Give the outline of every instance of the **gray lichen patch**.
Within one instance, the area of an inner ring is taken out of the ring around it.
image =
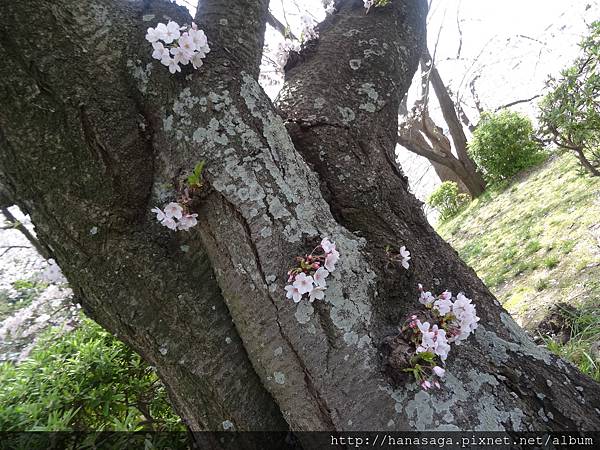
[[[173,115],[170,115],[163,119],[163,127],[164,131],[168,131],[172,130],[173,122]]]
[[[344,125],[347,125],[354,121],[356,116],[353,110],[347,107],[342,107],[338,106],[337,108],[340,115],[342,121]]]
[[[229,139],[226,133],[222,129],[220,122],[216,118],[212,118],[209,123],[207,128],[199,127],[195,130],[192,136],[193,141],[200,144],[204,144],[212,147],[217,144],[223,146],[229,145]]]
[[[503,317],[501,313],[501,319],[511,331],[511,336],[517,340],[517,342],[510,342],[501,338],[495,333],[486,329],[484,325],[480,325],[475,332],[475,337],[490,356],[492,360],[496,365],[507,361],[510,357],[508,352],[512,352],[532,357],[536,359],[541,360],[550,365],[553,363],[550,353],[537,346],[530,340],[525,337],[520,335],[521,332],[517,325],[512,326],[510,321],[514,322],[510,317]]]
[[[458,429],[465,426],[473,426],[476,430],[497,431],[503,431],[508,427],[514,430],[519,430],[523,428],[524,413],[519,408],[513,407],[496,395],[494,390],[499,384],[495,377],[470,369],[456,377],[452,371],[447,371],[441,390],[422,391],[415,382],[397,390],[380,386],[380,390],[387,392],[394,402],[396,412],[405,416],[410,426],[418,431],[433,430],[445,430]],[[472,402],[473,398],[478,398],[477,402]]]
[[[301,301],[297,306],[296,310],[294,315],[297,321],[301,324],[305,324],[309,322],[313,315],[314,309],[311,303],[306,301]]]
[[[180,93],[177,99],[175,100],[172,108],[174,113],[181,117],[189,117],[192,109],[200,100],[200,98],[193,96],[189,87],[185,87]]]
[[[320,97],[316,97],[314,100],[314,101],[313,105],[315,109],[320,109],[326,104],[326,100],[324,98]]]
[[[146,93],[152,70],[152,63],[148,63],[144,68],[141,64],[141,61],[134,62],[132,59],[128,59],[126,64],[129,69],[131,74],[133,78],[137,80],[137,84],[138,88],[141,93]]]
[[[372,113],[376,111],[378,107],[384,106],[385,102],[380,99],[379,93],[374,89],[374,83],[362,83],[358,90],[359,94],[366,96],[368,100],[366,102],[359,105],[359,109],[361,109]]]
[[[344,342],[345,342],[349,345],[353,345],[357,343],[358,341],[358,334],[354,332],[351,331],[349,332],[344,333],[343,338]]]
[[[349,66],[350,66],[352,70],[358,70],[361,66],[361,60],[359,59],[352,59],[350,60],[349,61]]]
[[[274,381],[278,384],[283,385],[285,382],[285,374],[281,372],[274,372],[273,375]]]

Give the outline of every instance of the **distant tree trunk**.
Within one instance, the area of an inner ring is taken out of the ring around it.
[[[479,193],[472,195],[475,197],[482,193],[485,189],[486,184],[478,170],[476,165],[469,155],[467,149],[467,139],[465,134],[454,103],[427,49],[425,49],[422,59],[431,64],[431,72],[430,81],[436,94],[444,119],[448,126],[449,130],[458,158],[464,166],[472,179],[472,183],[478,187]]]
[[[150,59],[151,47],[144,39],[145,29],[167,18],[190,24],[186,11],[166,1],[78,0],[3,2],[0,7],[0,98],[0,174],[3,187],[31,217],[40,239],[51,249],[87,313],[138,351],[159,372],[176,409],[192,429],[283,430],[394,430],[455,429],[518,430],[599,429],[600,386],[560,359],[537,347],[505,312],[477,276],[430,227],[394,160],[398,106],[416,69],[425,39],[426,1],[400,0],[365,14],[362,1],[341,1],[339,12],[320,26],[320,40],[289,73],[276,110],[257,82],[268,5],[266,1],[208,0],[201,2],[196,21],[206,32],[212,49],[200,70],[171,75],[165,67]],[[395,336],[402,318],[418,307],[416,286],[419,282],[434,290],[464,291],[475,301],[482,323],[473,337],[451,351],[443,390],[423,392],[412,382],[396,383],[386,373],[381,348],[386,337]],[[310,251],[323,235],[334,239],[342,256],[337,269],[329,278],[325,300],[298,304],[285,300],[286,272],[296,256]],[[205,188],[192,201],[200,223],[188,232],[173,232],[158,224],[149,209],[174,198],[173,182],[205,160]],[[406,245],[412,254],[410,270],[388,271],[385,245]]]
[[[429,159],[441,181],[453,181],[457,183],[461,191],[467,192],[474,198],[482,194],[486,185],[475,164],[468,154],[467,149],[467,139],[453,101],[427,49],[425,49],[421,58],[422,86],[422,96],[405,122],[399,127],[398,142],[410,151],[425,157]],[[452,146],[440,127],[436,125],[429,115],[428,105],[429,101],[429,86],[430,82],[433,87],[445,121],[447,123],[457,156],[453,155]],[[442,159],[435,157],[432,153],[442,156]]]

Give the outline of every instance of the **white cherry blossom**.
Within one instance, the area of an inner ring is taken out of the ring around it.
[[[164,47],[163,43],[159,42],[155,42],[152,44],[154,50],[152,54],[152,58],[159,60],[161,60],[165,57],[169,57],[169,49],[168,49]]]
[[[441,316],[445,316],[447,314],[452,310],[453,304],[450,298],[445,298],[444,297],[437,299],[433,304],[433,308],[437,310]]]
[[[409,250],[407,251],[405,246],[401,246],[399,252],[402,259],[401,265],[406,269],[409,269],[409,265],[408,261],[411,259]]]
[[[317,269],[313,276],[314,282],[317,286],[322,287],[326,287],[326,280],[325,280],[329,275],[329,271],[323,267],[319,267],[321,268]]]
[[[320,245],[323,250],[325,253],[329,253],[336,249],[335,245],[336,244],[331,242],[328,238],[329,237],[324,237],[321,242]]]
[[[330,272],[333,272],[335,269],[335,265],[339,260],[339,255],[340,255],[338,251],[334,249],[331,253],[327,254],[324,265],[326,269]]]
[[[441,378],[444,377],[445,373],[445,371],[442,367],[436,366],[434,366],[433,369],[432,369],[435,374],[436,375]]]
[[[162,39],[166,44],[170,44],[175,40],[179,39],[180,35],[180,27],[177,23],[173,21],[169,21],[166,26],[166,30],[163,38]]]
[[[291,299],[296,303],[300,302],[302,295],[296,287],[292,285],[288,285],[284,287],[287,292],[286,297],[289,299]]]
[[[167,29],[166,30],[166,25],[162,23],[159,23],[156,28],[149,28],[148,27],[146,37],[145,35],[146,40],[152,43],[159,41],[157,40],[162,40],[165,38]]]

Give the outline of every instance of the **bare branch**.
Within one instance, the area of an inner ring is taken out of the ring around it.
[[[506,108],[519,104],[523,103],[527,103],[537,98],[541,97],[541,94],[538,94],[526,99],[522,99],[513,101],[501,106],[498,107],[493,111],[496,112]]]
[[[18,221],[14,215],[10,212],[8,208],[1,208],[0,211],[8,221],[9,221],[16,225],[13,228],[21,232],[28,240],[37,251],[40,255],[46,259],[52,258],[52,255],[50,253],[40,242],[23,224]]]
[[[456,15],[456,19],[457,27],[459,35],[459,44],[457,52],[456,59],[459,59],[461,54],[463,39],[463,35],[461,26],[460,21],[460,15],[459,17],[460,10],[461,0],[459,0],[457,7]]]
[[[290,28],[285,25],[274,16],[269,9],[267,17],[267,23],[277,31],[285,38],[289,37],[290,39],[297,40],[298,38],[292,33]]]

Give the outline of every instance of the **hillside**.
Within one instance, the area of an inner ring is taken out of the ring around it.
[[[472,266],[514,318],[534,335],[559,334],[558,338],[546,342],[550,348],[571,359],[592,375],[600,379],[598,348],[597,342],[600,338],[600,213],[600,181],[578,173],[578,162],[570,155],[554,156],[541,166],[520,175],[503,187],[489,192],[474,201],[457,217],[438,225],[437,230],[459,253],[463,260]]]

